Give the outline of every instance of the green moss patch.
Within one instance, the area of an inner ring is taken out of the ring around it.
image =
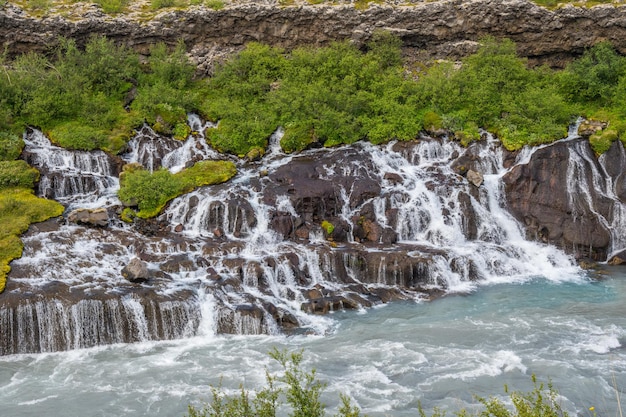
[[[139,211],[134,215],[141,218],[148,218],[155,217],[169,201],[200,186],[222,183],[233,177],[236,173],[236,167],[232,162],[224,161],[200,161],[193,166],[178,173],[174,174],[165,169],[151,172],[132,164],[126,167],[120,177],[120,189],[118,193],[119,197],[124,204],[137,207]],[[125,211],[124,217],[127,221],[132,219],[133,213]]]
[[[3,188],[0,194],[0,293],[4,290],[7,275],[10,270],[9,264],[12,260],[20,257],[22,253],[22,243],[18,236],[27,230],[30,224],[43,221],[62,214],[63,206],[54,201],[36,197],[31,190],[22,188]]]

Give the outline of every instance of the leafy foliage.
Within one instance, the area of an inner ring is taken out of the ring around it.
[[[229,397],[222,392],[221,386],[212,388],[212,396],[211,403],[200,409],[190,405],[188,409],[188,417],[275,417],[279,408],[286,402],[290,409],[289,417],[323,417],[325,413],[325,406],[321,401],[321,394],[327,385],[318,380],[314,369],[307,372],[302,367],[303,355],[302,351],[294,352],[281,351],[274,349],[268,354],[281,365],[282,375],[273,375],[266,371],[266,386],[253,394],[241,387],[239,395]],[[361,417],[359,408],[353,405],[347,396],[341,395],[342,404],[336,417]]]
[[[154,46],[147,66],[142,66],[136,53],[103,37],[93,37],[82,50],[71,40],[62,41],[52,57],[31,53],[23,55],[5,65],[0,75],[0,131],[20,131],[26,125],[38,126],[49,134],[51,140],[63,147],[82,150],[103,149],[115,153],[120,151],[130,137],[134,128],[147,121],[159,132],[185,138],[189,132],[186,122],[186,114],[198,108],[203,84],[193,80],[194,67],[189,63],[182,44],[171,53],[163,44]]]
[[[551,383],[547,383],[547,387],[542,383],[538,383],[535,375],[532,375],[533,389],[529,392],[523,392],[515,391],[509,393],[505,386],[505,390],[509,396],[513,405],[513,410],[508,409],[501,401],[495,398],[485,399],[479,397],[479,401],[485,406],[485,410],[480,413],[480,417],[568,417],[568,413],[562,409],[558,396],[558,392],[554,388]]]

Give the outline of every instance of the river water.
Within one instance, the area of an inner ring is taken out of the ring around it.
[[[210,385],[222,384],[227,391],[234,393],[240,383],[252,390],[263,385],[265,368],[278,372],[277,364],[266,353],[273,348],[304,349],[305,369],[316,368],[320,379],[329,383],[323,399],[332,412],[337,405],[339,392],[347,394],[370,416],[416,416],[419,401],[427,411],[437,406],[450,412],[476,404],[475,396],[504,396],[503,388],[506,383],[511,389],[527,391],[532,388],[531,375],[535,374],[540,382],[551,380],[560,393],[563,406],[571,413],[590,415],[589,407],[593,406],[598,415],[617,415],[616,392],[626,387],[626,353],[623,348],[626,336],[626,268],[607,267],[601,274],[571,276],[561,283],[538,278],[523,283],[485,285],[468,294],[452,295],[429,302],[398,302],[360,312],[339,312],[320,318],[329,329],[326,335],[274,336],[215,336],[208,325],[195,337],[176,341],[123,344],[55,353],[17,355],[0,357],[0,402],[3,416],[184,416],[188,404],[200,405],[210,397]]]

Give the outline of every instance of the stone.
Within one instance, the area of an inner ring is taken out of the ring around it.
[[[483,183],[484,179],[483,175],[479,172],[472,170],[468,170],[466,176],[467,180],[476,187],[480,187]]]
[[[595,120],[591,119],[592,120],[584,120],[580,125],[578,129],[578,134],[583,137],[587,138],[600,131],[601,131],[607,127],[608,123],[604,121]]]
[[[90,209],[84,208],[76,209],[69,213],[67,218],[69,222],[92,226],[101,227],[107,227],[109,223],[109,219],[107,211],[105,208]]]
[[[147,281],[150,277],[149,271],[147,265],[147,264],[138,258],[133,258],[121,271],[122,276],[131,282],[137,283]]]
[[[401,175],[397,173],[388,172],[384,174],[383,179],[388,181],[392,183],[393,184],[399,184],[403,183],[403,179]]]
[[[614,255],[609,259],[608,263],[611,265],[621,265],[625,263],[626,263],[626,250],[623,250],[618,253]]]

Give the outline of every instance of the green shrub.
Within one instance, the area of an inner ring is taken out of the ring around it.
[[[423,124],[425,129],[432,131],[441,129],[443,126],[443,121],[441,117],[436,113],[432,111],[427,111],[424,115],[423,120],[424,118]]]
[[[212,401],[201,409],[189,405],[188,410],[188,417],[231,417],[242,416],[275,417],[278,413],[279,408],[286,404],[290,409],[289,415],[293,417],[323,417],[325,413],[325,406],[321,401],[321,394],[327,385],[318,380],[315,369],[308,372],[303,369],[302,364],[303,356],[302,351],[291,353],[275,349],[270,352],[270,356],[281,365],[282,375],[276,376],[266,372],[266,387],[253,394],[241,387],[239,395],[233,396],[228,396],[223,393],[220,387],[212,388]],[[347,395],[340,395],[342,403],[335,417],[361,417],[359,408],[352,405]]]
[[[23,140],[16,135],[10,132],[4,132],[0,131],[0,161],[9,161],[17,159],[20,155],[22,151],[24,144]]]
[[[513,405],[513,409],[508,409],[503,402],[495,398],[486,399],[484,398],[479,398],[479,402],[486,408],[480,413],[480,417],[568,417],[569,415],[561,406],[558,392],[554,388],[551,383],[547,383],[547,387],[542,383],[538,383],[535,374],[532,375],[533,389],[529,392],[523,392],[517,391],[509,392],[508,387],[505,386],[505,392],[508,394]]]
[[[39,172],[35,169],[31,167],[23,160],[16,160],[14,161],[0,161],[0,190],[16,187],[27,188],[29,189],[34,187],[34,183],[39,180]]]
[[[586,51],[581,58],[574,61],[561,73],[559,78],[563,93],[570,101],[582,103],[596,103],[602,105],[611,104],[615,88],[618,84],[621,77],[626,74],[626,58],[618,54],[609,42],[601,42]]]

